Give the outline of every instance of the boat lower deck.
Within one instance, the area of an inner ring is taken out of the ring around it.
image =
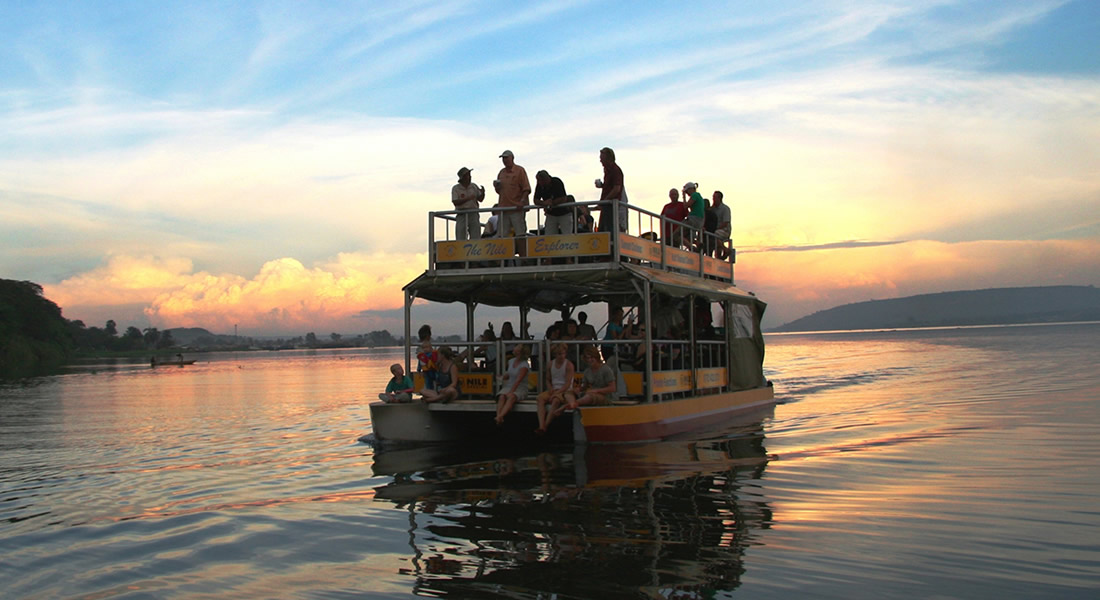
[[[635,400],[626,400],[603,406],[585,406],[565,414],[552,422],[543,438],[553,442],[629,442],[665,439],[690,431],[702,431],[719,427],[732,415],[774,405],[774,394],[770,385],[758,388],[648,403]],[[436,443],[470,440],[529,440],[537,437],[537,404],[532,400],[517,403],[502,425],[495,423],[496,403],[492,400],[466,399],[443,404],[374,402],[370,405],[372,422],[377,442]]]

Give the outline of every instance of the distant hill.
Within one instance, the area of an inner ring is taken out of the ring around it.
[[[885,300],[875,300],[844,305],[815,313],[769,330],[774,332],[821,331],[1005,324],[1100,320],[1100,291],[1092,286],[1051,286],[1045,287],[1007,288],[935,293]]]

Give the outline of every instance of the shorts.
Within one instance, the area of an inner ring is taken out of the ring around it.
[[[527,230],[526,223],[526,212],[522,210],[510,210],[502,212],[501,217],[501,223],[498,229],[499,237],[516,237],[525,235]]]

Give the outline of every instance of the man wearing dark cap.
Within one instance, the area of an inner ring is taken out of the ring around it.
[[[574,220],[570,207],[562,207],[558,205],[572,201],[567,195],[562,180],[557,177],[552,177],[546,170],[540,170],[536,175],[536,185],[533,200],[534,204],[544,208],[546,212],[544,235],[572,234]]]
[[[505,150],[500,156],[504,166],[498,174],[497,179],[499,183],[499,207],[503,209],[498,227],[499,237],[518,237],[526,234],[526,226],[525,211],[529,203],[530,195],[532,190],[524,167],[514,164],[514,154],[509,150]]]
[[[471,180],[471,169],[463,166],[458,172],[458,183],[452,187],[452,202],[458,212],[456,216],[456,240],[480,239],[481,235],[478,206],[485,196],[484,187],[473,184]]]

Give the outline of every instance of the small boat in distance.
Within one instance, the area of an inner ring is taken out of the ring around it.
[[[177,354],[175,357],[170,359],[153,357],[150,360],[150,366],[154,368],[165,366],[183,366],[195,364],[196,359],[184,359],[182,354]]]
[[[753,294],[734,286],[735,250],[713,235],[632,205],[621,204],[613,213],[612,231],[541,235],[542,211],[530,210],[538,225],[529,235],[511,238],[451,239],[457,211],[429,212],[428,270],[404,287],[405,373],[415,368],[412,314],[414,303],[462,303],[466,314],[466,341],[449,343],[458,366],[461,395],[450,403],[372,402],[370,408],[373,436],[363,436],[379,446],[461,441],[479,445],[534,439],[538,425],[536,398],[543,389],[551,343],[565,345],[579,379],[586,366],[578,357],[597,348],[617,381],[617,392],[609,404],[580,406],[565,413],[537,434],[546,441],[583,443],[649,441],[721,429],[733,416],[774,406],[773,387],[763,374],[764,343],[760,323],[766,305]],[[595,307],[606,305],[608,315],[624,313],[627,329],[633,322],[635,335],[622,338],[550,340],[521,339],[484,341],[475,337],[475,310],[481,305],[517,309],[520,339],[527,330],[529,310],[563,313],[563,322],[577,307]],[[501,424],[496,423],[496,394],[506,370],[506,358],[518,343],[533,349],[527,399],[516,404]],[[600,202],[562,204],[579,216]],[[426,382],[416,373],[414,388],[419,391]],[[660,239],[659,232],[669,232],[670,244]]]

